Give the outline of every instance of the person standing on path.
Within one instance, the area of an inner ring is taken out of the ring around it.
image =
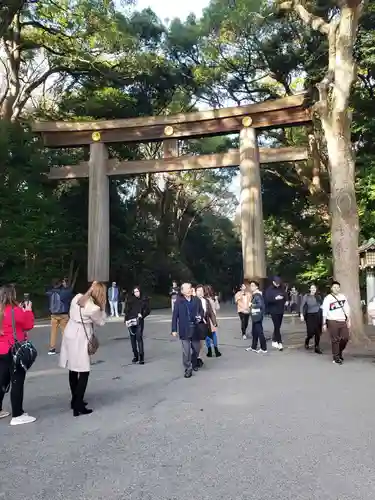
[[[142,296],[140,287],[134,287],[132,294],[127,301],[125,313],[125,322],[129,330],[131,343],[133,352],[133,358],[132,363],[134,364],[139,362],[140,365],[144,365],[144,344],[143,340],[144,324],[144,320],[150,313],[149,299]]]
[[[119,301],[121,306],[121,310],[120,315],[123,316],[125,315],[125,308],[127,300],[127,294],[126,289],[122,288],[119,293]]]
[[[106,288],[104,284],[95,281],[85,294],[78,294],[73,298],[70,309],[70,317],[64,333],[61,349],[59,365],[69,370],[69,384],[72,398],[71,402],[74,418],[82,415],[91,414],[93,410],[87,409],[84,401],[84,397],[87,387],[91,364],[90,356],[88,350],[88,343],[93,333],[94,325],[102,326],[105,324],[106,314],[105,310],[106,302]]]
[[[288,306],[290,314],[296,314],[298,315],[300,303],[300,294],[294,285],[289,292],[288,294],[289,298],[289,306]]]
[[[274,328],[272,340],[272,346],[282,352],[283,348],[281,333],[281,329],[287,298],[287,292],[283,288],[281,279],[278,277],[274,277],[272,285],[267,290],[265,296],[266,310],[271,316]]]
[[[70,306],[73,296],[73,292],[72,288],[68,286],[68,279],[64,279],[61,281],[55,281],[54,286],[45,293],[49,299],[49,308],[51,316],[51,327],[49,355],[56,355],[56,346],[59,328],[63,336],[64,331],[69,319],[69,312]]]
[[[119,290],[117,286],[116,282],[112,282],[111,286],[108,290],[108,299],[110,307],[110,313],[111,317],[112,317],[116,316],[118,319],[119,315],[118,310],[119,294]]]
[[[183,364],[185,371],[184,377],[189,379],[192,375],[192,371],[198,369],[197,361],[200,347],[200,335],[198,325],[203,319],[204,313],[201,301],[196,297],[192,297],[192,287],[190,283],[184,283],[181,287],[181,295],[176,301],[172,317],[172,334],[175,338],[179,334],[182,346]]]
[[[265,305],[262,293],[259,288],[259,283],[255,281],[250,281],[250,290],[252,294],[251,308],[252,330],[252,343],[251,347],[247,348],[246,351],[250,351],[258,353],[267,354],[267,345],[263,329],[263,320],[265,312]],[[260,344],[260,350],[258,350],[258,339]]]
[[[207,285],[205,288],[205,296],[208,300],[211,306],[212,311],[214,319],[210,321],[209,335],[206,337],[207,357],[212,357],[211,341],[213,344],[216,357],[221,357],[222,354],[219,350],[218,346],[217,327],[218,327],[217,320],[217,313],[220,309],[219,296],[215,295],[211,286]]]
[[[197,359],[199,368],[203,366],[203,357],[205,353],[205,341],[210,335],[212,338],[212,329],[217,327],[215,314],[210,301],[205,295],[205,289],[203,285],[197,285],[196,292],[198,297],[201,301],[204,313],[203,321],[197,325],[200,332],[200,350],[198,360]]]
[[[343,352],[349,340],[350,318],[351,311],[348,301],[345,295],[340,292],[340,283],[337,281],[333,281],[331,288],[331,292],[324,299],[322,308],[323,312],[323,330],[328,330],[331,340],[332,347],[333,363],[341,365],[343,362]]]
[[[249,322],[250,314],[251,295],[247,282],[241,285],[241,290],[236,293],[235,298],[235,302],[237,306],[237,309],[241,324],[241,329],[242,337],[245,341],[247,338],[247,330]]]
[[[305,341],[305,349],[309,349],[310,340],[314,337],[315,343],[315,353],[322,354],[320,347],[320,340],[322,332],[322,298],[317,292],[317,288],[313,283],[310,287],[310,292],[304,295],[301,302],[300,313],[301,321],[305,321],[306,325],[307,335]]]
[[[173,314],[173,312],[174,306],[176,301],[179,294],[179,289],[176,281],[173,281],[171,289],[169,295],[170,295],[171,303],[171,308]]]
[[[30,301],[21,308],[16,300],[16,292],[14,286],[5,286],[0,288],[0,393],[0,418],[5,418],[9,416],[9,412],[2,410],[3,399],[10,386],[10,395],[12,411],[12,418],[10,424],[11,426],[26,424],[35,422],[36,418],[31,416],[23,411],[24,387],[26,373],[25,369],[20,366],[14,367],[13,360],[10,349],[15,343],[14,336],[15,334],[18,341],[23,341],[27,335],[27,332],[34,327],[34,315],[32,311],[32,303]]]

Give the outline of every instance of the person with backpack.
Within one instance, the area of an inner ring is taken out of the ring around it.
[[[72,299],[73,299],[73,292],[71,287],[69,287],[67,279],[63,279],[62,281],[55,281],[53,287],[46,292],[46,294],[49,300],[49,309],[51,316],[51,327],[49,355],[56,355],[56,346],[59,328],[61,330],[61,334],[63,334],[69,319],[69,311]]]
[[[21,307],[16,300],[16,292],[14,286],[5,286],[0,288],[0,419],[10,416],[9,412],[5,411],[2,406],[5,393],[10,389],[10,395],[12,411],[12,418],[10,424],[11,426],[26,424],[35,422],[36,418],[31,416],[24,412],[23,408],[24,386],[26,374],[27,370],[35,359],[35,355],[27,367],[21,362],[25,361],[25,357],[21,355],[23,344],[26,344],[27,332],[34,327],[34,315],[32,311],[32,305],[31,301]]]

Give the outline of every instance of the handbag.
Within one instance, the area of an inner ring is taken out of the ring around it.
[[[20,341],[17,339],[15,317],[14,309],[12,306],[11,316],[12,314],[12,328],[14,343],[10,350],[10,353],[12,358],[14,370],[20,367],[26,371],[30,369],[34,362],[37,357],[37,351],[31,341],[27,339],[26,334],[24,340]]]
[[[80,314],[81,320],[85,333],[86,337],[88,341],[88,354],[91,356],[95,354],[99,348],[99,341],[93,330],[91,336],[88,335],[85,324],[82,317],[82,311],[80,307]]]

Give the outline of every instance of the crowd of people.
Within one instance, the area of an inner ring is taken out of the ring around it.
[[[343,363],[343,352],[349,339],[350,319],[350,307],[346,296],[341,293],[339,282],[333,281],[330,291],[323,300],[315,284],[311,285],[308,293],[304,295],[297,301],[297,293],[292,294],[293,300],[293,305],[298,304],[298,311],[293,306],[293,311],[299,312],[301,320],[306,323],[306,331],[305,348],[309,350],[311,340],[314,339],[314,351],[318,354],[322,354],[320,343],[322,332],[328,330],[331,339],[333,362],[339,365]],[[280,351],[283,350],[281,328],[286,307],[290,306],[290,298],[280,278],[276,276],[272,279],[272,285],[266,289],[264,296],[259,289],[259,283],[253,281],[243,284],[240,291],[235,294],[235,301],[240,320],[243,339],[247,339],[247,330],[250,318],[252,319],[252,332],[253,344],[247,350],[262,353],[267,353],[267,346],[264,338],[262,322],[265,315],[270,315],[273,324],[272,347]],[[257,349],[258,338],[260,342],[260,350]]]
[[[85,293],[74,295],[67,279],[56,282],[47,292],[51,317],[50,355],[55,355],[59,328],[63,334],[60,353],[59,366],[68,370],[68,383],[71,395],[70,405],[75,417],[92,413],[85,400],[85,394],[91,368],[91,356],[99,346],[94,331],[94,326],[104,326],[107,317],[106,310],[107,300],[110,305],[111,314],[118,315],[117,303],[119,298],[115,281],[108,290],[103,283],[94,282]],[[9,412],[3,409],[4,396],[9,390],[12,411],[11,426],[33,423],[36,419],[25,412],[23,406],[24,384],[27,371],[35,360],[37,352],[26,334],[35,326],[31,300],[26,296],[22,302],[17,302],[15,286],[0,287],[0,419],[10,416]],[[198,285],[194,288],[190,283],[183,283],[180,288],[175,281],[170,292],[172,315],[171,333],[175,337],[179,336],[182,348],[182,359],[185,378],[189,378],[204,365],[203,358],[221,357],[217,332],[218,324],[217,313],[220,308],[219,298],[210,285]],[[272,347],[279,351],[283,350],[281,330],[285,309],[291,299],[278,276],[272,279],[272,285],[262,293],[259,283],[255,280],[244,283],[233,299],[237,306],[243,340],[247,339],[250,320],[251,326],[252,344],[245,350],[262,354],[267,354],[267,343],[263,328],[264,316],[269,314],[273,323]],[[346,296],[340,292],[340,283],[334,280],[329,294],[323,299],[315,285],[311,285],[309,292],[301,297],[299,308],[300,317],[306,324],[305,348],[309,350],[310,342],[313,338],[315,352],[321,355],[320,342],[322,331],[327,329],[331,337],[333,362],[339,365],[343,364],[343,354],[349,338],[350,320],[350,308]],[[145,319],[150,313],[149,299],[143,295],[139,286],[133,288],[124,306],[124,321],[129,332],[133,354],[132,363],[145,364],[145,354],[143,336]]]

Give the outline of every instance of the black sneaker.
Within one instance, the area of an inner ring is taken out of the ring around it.
[[[190,378],[192,377],[192,373],[191,370],[186,370],[184,376],[184,378]]]
[[[341,352],[339,356],[339,357],[342,363],[344,362],[343,354]]]
[[[138,357],[134,357],[132,360],[132,362],[133,364],[138,363]]]
[[[309,350],[310,346],[309,345],[309,338],[308,340],[306,337],[304,346],[306,350]]]
[[[55,348],[51,348],[48,352],[48,355],[56,355],[56,350]]]
[[[337,358],[333,360],[334,365],[335,364],[342,365],[343,363],[341,359],[339,358]]]
[[[323,354],[322,350],[318,347],[315,347],[315,353],[317,354],[321,354],[319,355]]]

